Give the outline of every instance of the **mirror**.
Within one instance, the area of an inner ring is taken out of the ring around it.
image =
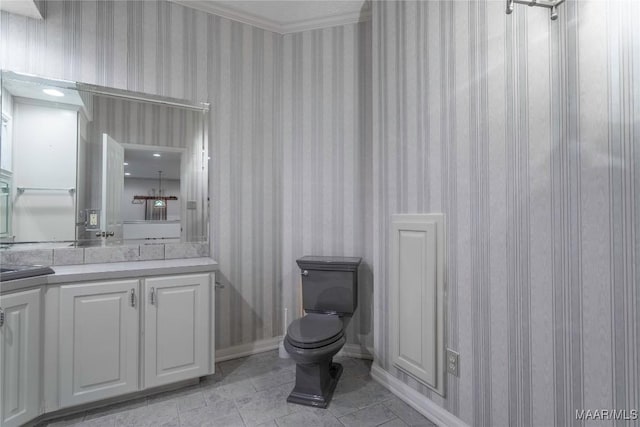
[[[207,104],[196,105],[183,101],[3,71],[1,77],[2,132],[0,142],[0,243],[4,246],[46,242],[67,246],[119,245],[132,243],[205,242],[208,238],[208,157],[206,120]]]

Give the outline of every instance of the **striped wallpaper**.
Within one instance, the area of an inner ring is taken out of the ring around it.
[[[373,258],[376,355],[383,367],[469,424],[489,426],[524,425],[545,426],[583,424],[575,420],[575,409],[635,409],[640,401],[640,322],[639,263],[640,107],[640,3],[632,0],[570,0],[559,8],[559,21],[550,21],[547,10],[517,6],[512,16],[504,15],[504,1],[374,2],[372,23],[373,51]],[[389,365],[387,303],[389,218],[392,213],[443,212],[447,214],[448,299],[447,346],[460,352],[460,378],[448,376],[447,398],[442,398]]]
[[[352,318],[347,331],[348,343],[365,349],[373,347],[372,322],[372,294],[373,286],[371,268],[372,254],[370,198],[371,190],[371,106],[371,24],[362,23],[285,35],[283,42],[283,166],[282,170],[283,200],[283,224],[282,257],[283,303],[296,318],[300,312],[300,271],[294,260],[305,255],[359,256],[364,259],[363,275],[359,283],[359,309]]]
[[[212,105],[208,120],[211,157],[210,170],[210,229],[213,257],[221,264],[219,277],[227,286],[217,294],[217,349],[280,335],[281,249],[281,102],[282,36],[165,1],[50,1],[43,2],[45,20],[39,21],[2,12],[0,16],[0,63],[2,68],[17,71],[197,101],[209,101]]]

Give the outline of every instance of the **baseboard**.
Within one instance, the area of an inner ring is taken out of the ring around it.
[[[337,355],[340,356],[344,356],[349,357],[369,360],[373,360],[373,353],[372,349],[370,349],[364,346],[356,344],[348,344],[347,342]]]
[[[278,346],[283,337],[274,337],[272,338],[256,341],[251,343],[234,346],[215,351],[215,361],[220,362],[278,349]],[[371,360],[373,360],[373,354],[372,350],[363,346],[356,344],[346,344],[337,355],[343,356]]]
[[[385,370],[376,363],[373,363],[371,370],[371,374],[372,378],[388,389],[395,395],[424,416],[439,426],[448,427],[470,427],[460,419],[398,379]]]
[[[277,349],[280,341],[283,337],[275,337],[256,341],[251,343],[234,346],[218,350],[215,353],[215,361],[220,362],[247,356]]]

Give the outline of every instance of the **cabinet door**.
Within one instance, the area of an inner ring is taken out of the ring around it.
[[[0,360],[1,374],[0,425],[7,427],[21,425],[39,415],[40,401],[40,376],[41,294],[40,289],[0,296],[0,306],[4,313],[4,323],[0,328]]]
[[[182,276],[151,278],[145,280],[145,387],[151,387],[205,375],[208,371],[209,337],[209,305],[210,279],[208,273]]]
[[[98,400],[138,390],[138,340],[139,332],[137,295],[139,284],[138,280],[123,280],[119,281],[62,286],[60,290],[60,402],[62,407]]]

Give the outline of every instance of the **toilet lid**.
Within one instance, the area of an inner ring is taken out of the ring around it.
[[[299,319],[293,321],[289,327],[287,334],[290,339],[301,344],[311,344],[329,340],[334,337],[343,332],[343,323],[337,315],[318,314],[310,313]]]

